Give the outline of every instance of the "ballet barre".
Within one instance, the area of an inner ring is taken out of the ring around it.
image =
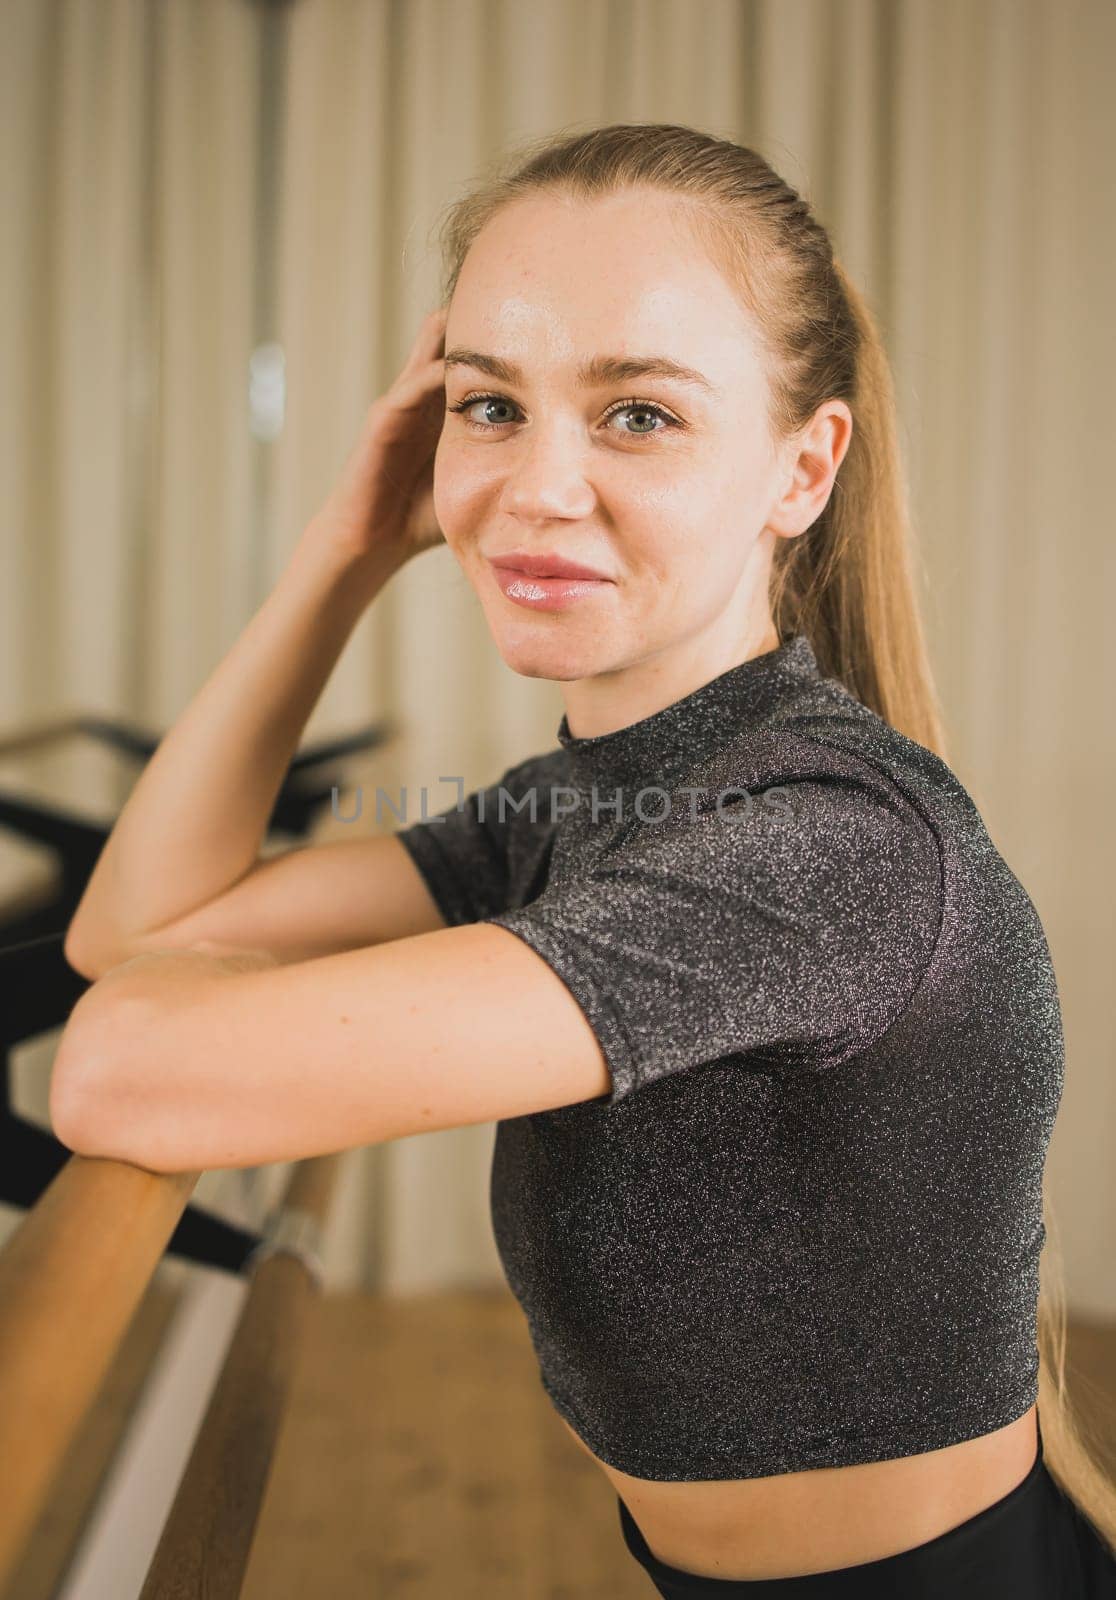
[[[5,1586],[50,1495],[55,1478],[90,1407],[200,1178],[199,1173],[161,1174],[113,1160],[70,1154],[0,1250],[0,1593]],[[322,1242],[341,1156],[332,1153],[295,1164],[281,1203],[273,1209],[241,1268],[250,1285],[142,1589],[143,1600],[202,1594],[218,1600],[240,1595],[307,1313],[323,1282]]]

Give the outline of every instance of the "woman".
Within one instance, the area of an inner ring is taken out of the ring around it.
[[[75,1009],[55,1059],[51,1115],[67,1145],[169,1171],[286,1160],[435,1128],[498,1119],[491,1197],[497,1242],[558,1414],[615,1488],[623,1536],[662,1594],[1085,1596],[1116,1593],[1116,1500],[1073,1432],[1035,1345],[1044,1157],[1062,1090],[1062,1035],[1054,978],[1039,918],[946,762],[914,593],[889,373],[874,326],[807,207],[755,152],[684,127],[608,127],[547,144],[453,208],[446,231],[448,312],[435,312],[272,595],[156,752],[114,828],[69,931],[67,956],[96,982]],[[311,709],[357,618],[394,571],[443,536],[475,589],[502,657],[517,672],[563,684],[558,746],[446,811],[385,836],[257,858],[273,799]],[[1048,1471],[1037,1412],[1039,1390],[1062,1484]]]

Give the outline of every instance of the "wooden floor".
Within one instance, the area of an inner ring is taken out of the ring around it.
[[[622,1544],[613,1491],[599,1471],[570,1440],[542,1390],[522,1315],[509,1294],[503,1292],[388,1301],[361,1294],[324,1296],[314,1304],[242,1595],[245,1600],[397,1600],[651,1600],[656,1591]],[[47,1600],[54,1595],[96,1485],[174,1305],[150,1290],[99,1401],[69,1457],[55,1496],[2,1600]],[[1116,1329],[1075,1325],[1069,1330],[1067,1366],[1071,1391],[1094,1429],[1100,1454],[1116,1476]]]
[[[447,1295],[390,1303],[359,1295],[323,1299],[301,1360],[296,1396],[288,1413],[243,1592],[243,1600],[295,1600],[309,1593],[319,1600],[396,1600],[642,1600],[656,1591],[623,1546],[614,1494],[598,1468],[570,1441],[541,1389],[522,1314],[508,1293]]]

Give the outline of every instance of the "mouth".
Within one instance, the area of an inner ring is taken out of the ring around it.
[[[549,558],[533,558],[532,565],[549,568],[545,573],[529,571],[504,559],[490,561],[496,583],[506,600],[518,606],[537,611],[561,611],[600,595],[614,586],[613,580],[591,573],[591,569]],[[558,566],[566,569],[560,572],[553,571]]]
[[[549,554],[535,556],[513,552],[506,556],[490,558],[491,565],[499,571],[516,572],[531,578],[576,580],[592,582],[608,582],[613,581],[605,574],[557,555]]]

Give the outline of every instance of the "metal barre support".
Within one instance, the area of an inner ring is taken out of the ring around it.
[[[302,1262],[319,1288],[324,1284],[323,1241],[323,1227],[317,1216],[302,1207],[285,1205],[271,1211],[263,1224],[260,1241],[245,1259],[244,1273],[252,1275],[261,1262],[278,1253],[292,1254]]]

